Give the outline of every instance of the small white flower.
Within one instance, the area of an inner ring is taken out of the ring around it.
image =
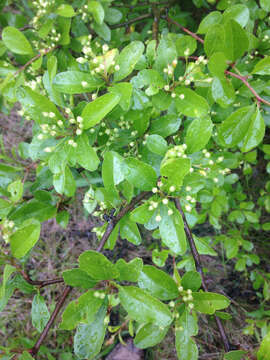
[[[208,164],[209,162],[209,165],[213,165],[214,163],[214,161],[213,160],[209,160]]]
[[[72,146],[74,142],[72,139],[70,140],[68,140],[68,144]]]
[[[95,129],[93,127],[91,130],[90,128],[90,133],[92,133],[92,135],[95,131]]]
[[[63,125],[63,121],[62,120],[58,120],[57,123],[59,127],[62,127]]]
[[[105,134],[110,135],[111,132],[110,129],[106,129],[105,132]]]
[[[183,287],[184,286],[179,286],[178,288],[179,292],[182,292],[184,290]]]
[[[176,97],[176,95],[173,91],[173,93],[171,93],[171,97],[174,98]]]
[[[218,183],[219,179],[218,181],[218,177],[217,179],[216,177],[212,180],[216,183]]]
[[[81,135],[82,134],[82,130],[81,129],[77,129],[76,131],[76,135]]]
[[[159,188],[163,186],[163,183],[160,181],[159,180],[157,184]]]
[[[153,200],[152,204],[153,208],[157,208],[158,206],[158,202],[154,202]]]
[[[94,292],[94,297],[99,298],[100,296],[99,292],[97,291]]]
[[[94,58],[93,61],[94,64],[97,64],[98,63],[98,59],[96,58]]]
[[[157,187],[153,187],[155,188],[152,188],[152,192],[155,193],[159,192],[158,191]]]
[[[115,68],[114,66],[115,71],[119,71],[120,70],[120,66],[119,65],[115,65]]]
[[[186,186],[185,190],[188,192],[191,191],[192,188],[190,186]]]
[[[149,211],[152,211],[153,210],[153,206],[151,204],[148,208]]]
[[[183,300],[184,302],[188,301],[188,297],[184,296],[183,295]]]
[[[72,146],[75,148],[78,146],[76,142],[73,142]]]
[[[76,59],[77,62],[81,64],[83,64],[88,60],[84,59],[86,58],[80,57]]]
[[[51,131],[50,134],[51,136],[55,136],[56,134],[56,132],[55,131]]]
[[[185,207],[186,211],[190,212],[192,209],[193,208],[189,205],[185,205]]]
[[[191,310],[194,308],[194,304],[193,303],[189,303],[188,306]]]
[[[169,85],[165,85],[164,88],[165,91],[169,91],[170,88]]]
[[[164,198],[162,201],[163,204],[166,205],[167,205],[169,201],[168,200],[167,198]]]
[[[175,59],[172,61],[172,65],[175,67],[176,67],[178,62],[177,59]]]
[[[181,80],[182,82],[184,78],[182,77],[184,76],[179,76],[178,80],[181,82]]]
[[[109,46],[106,44],[105,43],[102,47],[103,52],[107,52],[109,50]]]
[[[99,297],[101,298],[99,299],[104,299],[106,295],[104,294],[106,293],[100,293]]]
[[[80,123],[84,122],[83,121],[83,118],[80,116],[77,117],[77,122]]]
[[[84,88],[88,86],[88,83],[86,81],[82,81],[81,84],[83,88],[84,86]]]
[[[47,112],[42,112],[42,115],[46,117],[50,116],[49,115],[49,113]]]
[[[129,146],[130,145],[132,147],[135,145],[134,142],[130,142]]]
[[[166,68],[164,68],[163,71],[164,73],[168,73],[168,69]]]
[[[191,81],[188,79],[186,79],[184,83],[186,85],[190,85]]]
[[[208,152],[206,152],[205,155],[206,158],[208,158],[212,155]]]
[[[175,190],[175,186],[171,185],[173,186],[170,186],[169,190],[170,192],[174,192]]]
[[[47,147],[43,150],[48,153],[52,152],[52,149],[49,147]]]
[[[171,209],[169,209],[168,212],[168,216],[171,216],[173,214],[173,210]]]
[[[187,294],[190,295],[192,294],[192,290],[191,289],[187,289]]]
[[[50,118],[54,118],[55,117],[55,113],[51,112],[50,111],[49,116]]]
[[[92,100],[95,100],[97,98],[97,94],[92,94]]]
[[[221,155],[219,158],[218,156],[217,162],[222,162],[224,159],[223,155],[222,157]]]
[[[155,218],[156,221],[159,222],[162,220],[161,216],[159,215],[158,214]]]
[[[75,124],[76,122],[74,118],[70,118],[72,119],[69,119],[69,121],[71,124]]]
[[[40,140],[44,139],[43,138],[43,134],[40,134],[36,137]]]
[[[69,114],[71,113],[71,109],[70,108],[66,108],[65,111],[68,115]]]
[[[185,95],[184,94],[180,94],[179,97],[182,101],[185,97]]]
[[[191,174],[194,170],[194,168],[191,167],[189,171]]]
[[[168,305],[170,305],[168,306],[173,308],[175,306],[175,302],[174,301],[170,301]]]

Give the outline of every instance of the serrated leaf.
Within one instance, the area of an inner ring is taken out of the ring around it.
[[[128,313],[129,317],[140,323],[144,323],[147,322],[152,323],[157,326],[164,327],[169,326],[173,319],[171,314],[167,306],[141,289],[136,287],[130,286],[126,286],[124,287],[120,287],[119,292],[119,296],[121,304]]]
[[[110,262],[104,255],[99,253],[95,251],[88,250],[83,253],[79,256],[79,263],[80,269],[86,272],[92,278],[96,280],[108,280],[117,278],[120,275],[115,265]]]
[[[165,272],[150,265],[145,265],[142,270],[140,274],[138,279],[138,283],[139,287],[148,291],[154,296],[162,300],[169,300],[174,299],[179,296],[179,294],[177,286],[173,279],[167,274]]]
[[[22,32],[20,32],[17,28],[10,26],[8,26],[3,29],[2,36],[3,41],[6,47],[11,51],[17,54],[24,55],[29,55],[33,54],[32,46]]]
[[[103,80],[92,75],[88,73],[79,71],[66,71],[57,74],[53,79],[53,88],[58,91],[68,94],[77,94],[89,92],[92,92],[104,84]]]
[[[138,41],[133,41],[123,49],[119,55],[116,60],[116,65],[120,66],[119,67],[119,70],[114,73],[114,81],[119,81],[123,79],[129,75],[133,70],[136,64],[140,59],[144,51],[144,45],[142,42]]]
[[[83,119],[83,125],[84,129],[87,129],[94,126],[100,122],[119,102],[121,98],[118,94],[112,93],[108,93],[99,97],[95,100],[87,104],[84,108],[81,115]]]
[[[32,321],[32,325],[41,333],[46,325],[50,317],[50,314],[44,299],[44,297],[39,294],[36,294],[32,302],[32,308],[31,313]]]

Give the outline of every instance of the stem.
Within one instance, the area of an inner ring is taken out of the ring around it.
[[[204,42],[204,40],[191,31],[186,28],[182,26],[177,22],[171,18],[170,17],[162,16],[163,19],[167,20],[167,22],[175,25],[183,31],[190,35],[191,36],[195,39],[203,44]]]
[[[174,199],[176,207],[180,213],[182,217],[184,224],[184,228],[191,250],[192,255],[195,263],[196,270],[200,273],[202,281],[202,286],[203,290],[207,292],[208,290],[205,281],[203,273],[202,268],[200,257],[191,231],[188,224],[184,213],[181,207],[179,199],[176,198]],[[230,345],[226,334],[223,326],[220,319],[215,315],[214,315],[223,344],[226,352],[230,352]]]
[[[156,6],[169,5],[169,1],[165,2],[159,1],[161,2],[148,3],[150,2],[139,3],[135,5],[121,4],[112,4],[113,7],[125,7],[130,9],[139,8],[137,7],[152,6],[152,5]]]
[[[35,286],[39,286],[40,288],[44,287],[48,285],[59,283],[60,283],[64,282],[63,278],[58,278],[41,281],[37,280],[32,280],[26,272],[22,270],[20,270],[21,275],[22,275],[25,280],[26,281],[31,285]]]
[[[101,241],[96,250],[97,252],[101,252],[107,240],[117,224],[121,219],[124,216],[131,210],[135,207],[135,205],[143,199],[152,196],[152,192],[142,192],[131,201],[131,202],[121,209],[117,216],[113,218],[109,222],[105,232],[102,237]],[[55,309],[52,314],[49,320],[33,348],[29,351],[34,356],[37,354],[40,348],[50,329],[53,324],[65,301],[73,288],[69,286],[66,286],[61,296],[56,305]]]
[[[110,28],[113,29],[119,28],[121,27],[125,27],[129,26],[129,25],[134,23],[145,19],[153,17],[152,16],[151,12],[150,14],[145,14],[130,20],[123,23],[118,24],[114,25],[111,25]]]

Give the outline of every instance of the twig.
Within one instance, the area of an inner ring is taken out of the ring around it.
[[[41,288],[50,285],[58,283],[60,283],[64,282],[63,278],[58,278],[41,281],[39,280],[32,280],[26,272],[22,270],[20,270],[21,275],[22,275],[25,280],[26,281],[31,285],[35,286],[39,286]]]
[[[175,198],[175,204],[183,219],[185,232],[190,246],[192,255],[195,263],[196,270],[200,273],[202,281],[202,286],[203,290],[207,292],[208,291],[204,278],[200,257],[194,241],[193,236],[188,224],[184,213],[181,207],[179,199]],[[230,352],[230,345],[226,334],[223,326],[220,319],[215,315],[215,319],[218,327],[221,338],[226,352]]]
[[[145,14],[130,20],[123,23],[112,25],[109,27],[112,29],[120,28],[121,27],[125,27],[129,26],[129,25],[139,21],[141,21],[145,19],[153,17],[152,16],[152,15],[150,12],[149,14]]]
[[[203,44],[204,42],[204,40],[191,31],[186,28],[182,26],[177,22],[171,18],[166,16],[162,16],[163,19],[167,20],[167,22],[175,25],[183,31],[190,35],[191,36],[195,39]]]
[[[125,7],[131,9],[137,8],[139,7],[150,6],[154,5],[156,6],[169,5],[169,1],[165,2],[159,1],[161,2],[148,3],[150,2],[139,3],[135,5],[121,4],[112,4],[113,7],[120,7],[118,8]]]
[[[158,33],[159,31],[159,26],[160,12],[157,6],[153,5],[152,8],[153,13],[154,17],[154,21],[152,26],[153,38],[155,41],[156,39],[156,49],[157,49],[159,41]]]
[[[113,217],[109,222],[106,230],[102,237],[101,241],[96,250],[96,251],[101,252],[107,240],[115,227],[122,217],[128,213],[132,209],[136,206],[135,205],[143,199],[151,196],[153,194],[150,192],[142,192],[137,196],[127,205],[121,209],[117,216]],[[55,309],[52,314],[49,320],[33,348],[29,351],[34,357],[38,352],[51,327],[53,324],[65,301],[72,289],[70,286],[66,286],[59,300],[56,305]]]

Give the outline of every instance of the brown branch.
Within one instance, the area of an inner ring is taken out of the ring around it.
[[[131,201],[131,202],[121,209],[117,216],[113,217],[109,222],[105,232],[102,237],[101,241],[96,250],[96,251],[101,252],[107,240],[117,224],[121,219],[125,215],[131,210],[135,207],[135,205],[143,199],[151,196],[153,194],[150,192],[142,192]],[[33,348],[29,351],[31,355],[35,357],[55,320],[61,309],[66,299],[70,293],[73,287],[66,286],[61,296],[56,305],[55,309],[52,314],[49,320]]]
[[[167,22],[175,25],[183,31],[185,32],[191,36],[195,39],[203,44],[204,42],[204,40],[191,31],[186,28],[182,26],[177,22],[171,18],[167,16],[163,16],[161,17],[167,21]]]
[[[123,23],[112,25],[109,27],[112,29],[114,29],[122,27],[126,27],[136,22],[144,20],[148,18],[151,18],[152,16],[151,12],[150,14],[145,14],[130,20]]]
[[[200,273],[202,281],[202,286],[203,290],[207,292],[208,290],[205,281],[200,258],[193,236],[188,224],[184,213],[181,207],[180,202],[178,198],[174,199],[176,207],[180,213],[182,217],[184,224],[184,228],[188,242],[190,246],[191,251],[195,264],[196,270]],[[214,315],[224,347],[225,351],[228,352],[230,351],[230,345],[226,334],[223,326],[220,319],[215,315]]]
[[[121,4],[112,4],[113,7],[120,7],[118,8],[125,7],[131,9],[137,8],[139,7],[150,6],[154,5],[155,6],[161,6],[166,5],[164,6],[171,4],[167,1],[168,2],[164,2],[160,1],[161,2],[157,2],[151,3],[149,2],[139,3],[135,5]]]
[[[58,283],[60,283],[64,282],[63,278],[58,278],[46,280],[42,281],[43,280],[32,280],[29,276],[24,270],[20,270],[20,274],[22,275],[26,282],[27,282],[31,285],[35,286],[39,286],[41,288],[50,285]]]

